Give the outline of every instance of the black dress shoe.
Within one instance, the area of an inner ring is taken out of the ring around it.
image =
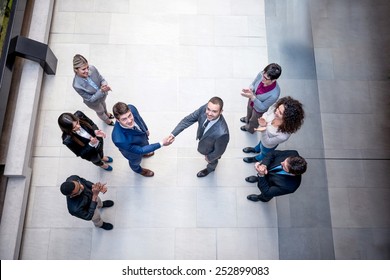
[[[254,183],[258,182],[258,177],[256,176],[248,176],[250,177],[246,177],[245,180],[250,183]]]
[[[199,178],[207,176],[210,172],[206,169],[204,169],[202,170],[197,173],[197,177],[199,177]]]
[[[256,150],[254,148],[250,147],[247,147],[243,149],[243,152],[246,153],[256,153]]]
[[[247,131],[245,124],[244,126],[242,126],[239,128],[243,131]]]
[[[111,223],[107,223],[103,222],[103,225],[101,227],[102,229],[107,230],[112,230],[113,229],[113,225]]]
[[[112,207],[114,204],[115,203],[111,200],[105,200],[107,201],[103,201],[103,205],[102,208]]]
[[[246,117],[241,117],[240,120],[241,122],[246,123]]]
[[[251,163],[258,162],[255,157],[246,157],[242,159],[244,160],[243,161],[247,163]]]
[[[253,201],[253,202],[257,202],[261,199],[259,199],[259,195],[253,194],[250,195],[249,196],[248,194],[247,199]]]

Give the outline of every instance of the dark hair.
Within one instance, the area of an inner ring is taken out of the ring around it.
[[[119,120],[120,116],[129,112],[130,110],[130,109],[127,104],[126,104],[122,102],[117,102],[113,107],[113,109],[112,110],[115,117],[115,118]]]
[[[299,156],[294,156],[296,157],[289,157],[287,163],[288,161],[288,165],[289,173],[296,175],[300,175],[306,172],[307,168],[307,163],[305,159],[303,157]]]
[[[267,74],[271,80],[275,80],[279,78],[282,72],[281,66],[275,63],[271,63],[264,68],[263,73],[263,74]]]
[[[75,186],[74,182],[71,182],[67,181],[63,183],[62,182],[60,189],[61,193],[64,195],[68,196],[72,194],[72,193],[75,188]]]
[[[86,121],[78,117],[71,113],[66,113],[61,114],[58,119],[58,124],[61,130],[64,134],[68,135],[73,138],[71,139],[81,146],[84,146],[84,143],[78,139],[73,131],[73,122],[75,122],[79,121],[80,125],[84,127],[89,127],[87,128],[93,129],[91,125]]]
[[[222,111],[224,103],[222,99],[220,97],[214,96],[216,97],[213,97],[208,101],[212,103],[220,106],[220,111]]]
[[[301,103],[297,100],[289,96],[280,99],[276,102],[275,107],[275,111],[280,105],[284,105],[283,121],[281,125],[279,126],[278,131],[291,134],[296,132],[302,125],[304,121],[305,114]]]
[[[60,128],[64,133],[68,135],[72,135],[74,134],[73,129],[73,122],[75,122],[79,121],[80,125],[85,126],[92,129],[92,127],[89,123],[84,120],[79,118],[73,114],[71,113],[66,112],[61,114],[58,119],[58,124]]]

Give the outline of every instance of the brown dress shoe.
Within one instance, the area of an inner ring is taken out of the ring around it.
[[[144,154],[143,157],[146,158],[150,157],[154,155],[154,152],[149,152],[151,153]]]
[[[154,172],[148,169],[144,168],[142,168],[142,172],[139,174],[145,177],[152,177],[154,176]]]

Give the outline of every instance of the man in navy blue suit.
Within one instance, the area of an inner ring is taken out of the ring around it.
[[[275,150],[268,153],[261,163],[256,163],[255,168],[258,173],[257,176],[251,176],[244,179],[248,182],[253,183],[257,182],[259,190],[261,191],[261,195],[252,194],[247,196],[247,199],[256,202],[258,201],[267,202],[276,196],[279,196],[295,192],[301,184],[301,175],[307,170],[307,162],[294,150],[289,150],[283,151]]]
[[[170,145],[173,141],[173,139],[164,138],[161,142],[150,144],[148,140],[149,134],[148,127],[140,115],[136,107],[132,105],[128,105],[122,102],[118,102],[113,107],[113,113],[117,121],[112,132],[112,139],[114,143],[119,149],[122,154],[129,162],[130,168],[135,172],[143,176],[148,177],[154,176],[154,172],[140,166],[143,157],[149,157],[154,155],[154,151],[164,146]]]

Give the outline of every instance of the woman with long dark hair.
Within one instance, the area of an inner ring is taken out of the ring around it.
[[[268,152],[275,150],[278,145],[288,140],[291,135],[292,134],[299,130],[303,123],[305,114],[301,103],[289,96],[280,99],[272,106],[268,110],[263,116],[258,119],[259,126],[256,130],[261,133],[261,139],[256,147],[247,147],[243,149],[243,153],[261,153],[254,157],[245,157],[243,160],[248,163],[259,162],[263,159]]]
[[[67,146],[73,153],[82,158],[89,161],[107,171],[112,171],[113,169],[110,165],[106,164],[113,161],[112,157],[104,156],[103,149],[103,140],[106,136],[106,134],[98,128],[96,124],[83,113],[77,110],[74,114],[70,113],[64,113],[59,116],[58,123],[63,133],[62,136],[63,144]]]

